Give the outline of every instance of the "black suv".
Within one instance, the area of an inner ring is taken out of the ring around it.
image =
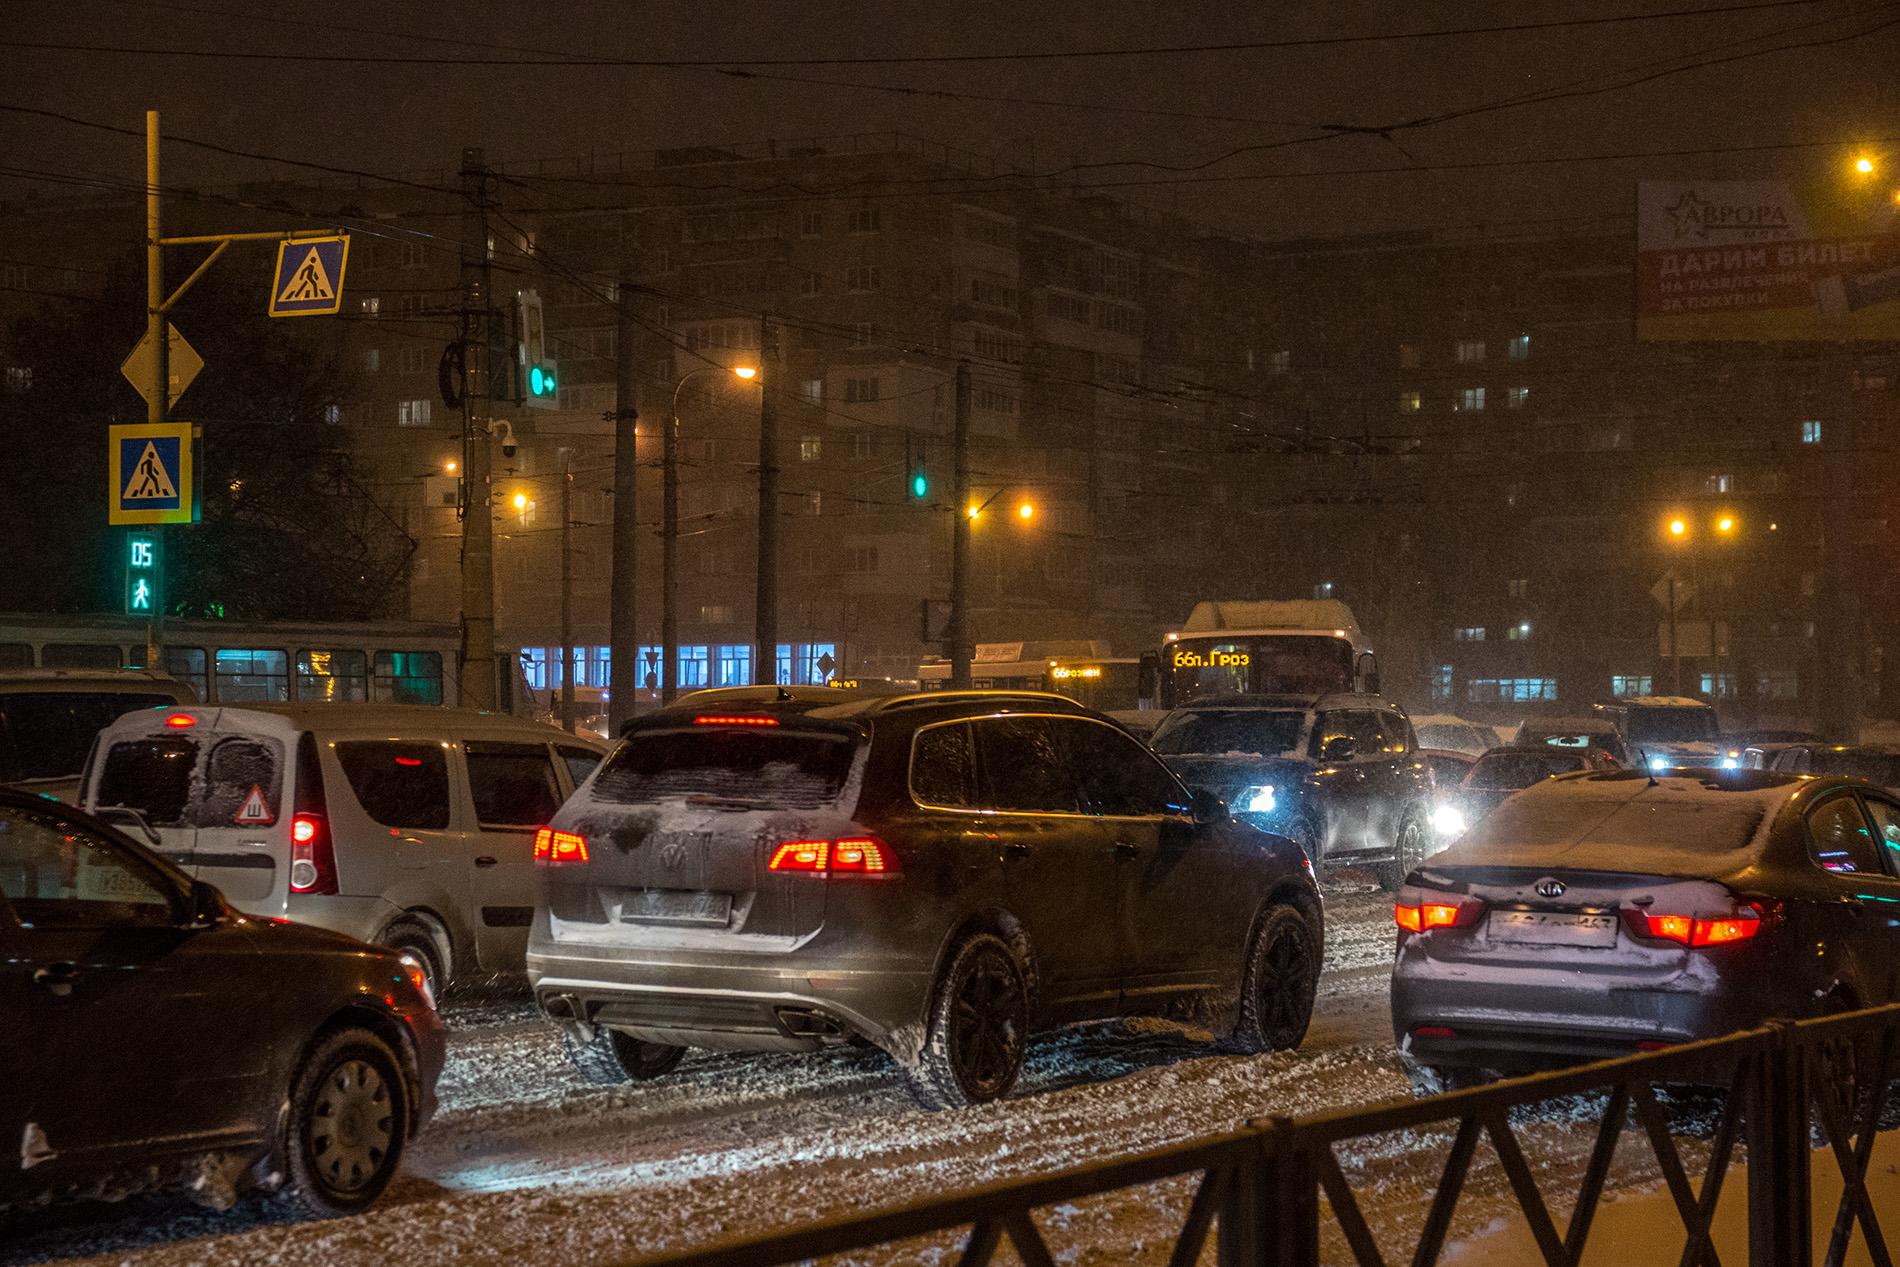
[[[1211,699],[1172,711],[1156,729],[1151,745],[1188,785],[1218,794],[1240,818],[1299,840],[1315,865],[1376,865],[1382,886],[1394,890],[1431,847],[1433,781],[1404,711],[1379,696],[1363,694],[1236,696]]]
[[[688,1047],[805,1051],[859,1039],[885,1049],[903,1065],[920,1102],[941,1109],[1005,1094],[1019,1075],[1027,1033],[1057,1024],[1129,1014],[1189,1017],[1243,1051],[1298,1046],[1308,1025],[1322,953],[1322,905],[1298,845],[1233,819],[1215,797],[1191,794],[1153,753],[1109,720],[1060,697],[1029,693],[953,692],[816,702],[714,696],[641,717],[535,841],[546,894],[534,917],[526,964],[539,1005],[559,1022],[580,1072],[599,1082],[663,1075]]]

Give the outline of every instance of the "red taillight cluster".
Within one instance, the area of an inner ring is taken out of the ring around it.
[[[291,859],[289,885],[291,891],[300,894],[332,895],[338,892],[334,852],[325,817],[317,812],[297,811],[291,821]]]
[[[567,863],[586,863],[589,857],[586,839],[580,834],[555,830],[544,826],[536,832],[533,847],[533,859],[537,864],[552,865]]]
[[[766,715],[741,715],[700,715],[693,718],[696,725],[775,727],[780,724],[777,717]]]
[[[1734,943],[1750,939],[1759,933],[1766,923],[1763,910],[1752,904],[1738,910],[1732,915],[1712,918],[1679,914],[1656,914],[1646,910],[1626,908],[1622,913],[1626,928],[1636,936],[1700,948]]]
[[[1483,901],[1476,898],[1448,894],[1420,893],[1415,902],[1402,901],[1394,905],[1395,921],[1403,931],[1418,933],[1441,928],[1464,928],[1476,924],[1484,909]]]
[[[873,837],[830,840],[787,841],[777,846],[768,864],[768,870],[774,872],[798,872],[824,874],[870,875],[892,874],[897,869],[895,856],[887,846]]]
[[[185,713],[173,713],[165,719],[165,725],[174,728],[186,728],[196,726],[197,720],[195,716]]]

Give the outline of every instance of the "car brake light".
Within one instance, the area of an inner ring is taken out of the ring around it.
[[[1439,928],[1461,928],[1475,925],[1485,906],[1481,899],[1447,894],[1421,893],[1415,902],[1399,901],[1394,908],[1395,922],[1404,931],[1418,933]]]
[[[1733,943],[1750,939],[1762,930],[1766,922],[1763,908],[1756,904],[1749,904],[1729,916],[1709,918],[1679,914],[1659,914],[1637,909],[1624,909],[1623,915],[1626,928],[1637,936],[1699,948]]]
[[[721,725],[744,726],[775,727],[780,724],[777,717],[763,715],[699,715],[694,718],[695,725]]]
[[[333,850],[324,817],[301,811],[293,816],[291,827],[292,846],[289,885],[291,891],[300,894],[334,894],[338,892]]]
[[[783,842],[777,846],[768,864],[768,871],[782,873],[797,872],[821,874],[866,875],[887,875],[897,871],[896,858],[889,846],[872,837],[854,837],[834,840],[807,840]]]
[[[581,834],[559,831],[544,826],[536,832],[533,847],[533,859],[537,864],[548,865],[577,862],[586,863],[589,859],[586,838]]]
[[[1458,1033],[1452,1027],[1429,1025],[1417,1027],[1412,1031],[1413,1036],[1419,1038],[1447,1039],[1456,1038]]]
[[[197,718],[189,714],[175,713],[165,718],[165,723],[168,727],[179,728],[191,727],[197,725]]]

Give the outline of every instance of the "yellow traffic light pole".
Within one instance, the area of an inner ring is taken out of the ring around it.
[[[162,197],[160,181],[160,116],[157,110],[146,111],[146,228],[147,338],[154,351],[151,361],[152,378],[145,391],[148,423],[165,423],[169,410],[170,360],[168,314],[233,241],[279,241],[334,236],[341,230],[289,230],[190,236],[167,238],[162,235]],[[163,247],[212,244],[213,249],[168,297],[164,285]],[[163,606],[156,604],[148,629],[147,668],[157,668],[163,645]],[[165,525],[154,525],[160,559],[164,558]],[[194,441],[200,438],[194,427]]]

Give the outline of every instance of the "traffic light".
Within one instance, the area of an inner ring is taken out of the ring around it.
[[[922,441],[906,438],[905,491],[910,500],[922,501],[929,495],[930,487],[926,450]]]
[[[125,615],[149,618],[155,616],[162,602],[162,578],[157,534],[147,531],[132,531],[126,536]]]
[[[542,408],[558,408],[558,376],[556,362],[547,355],[542,302],[537,291],[525,290],[518,293],[519,317],[517,347],[518,383],[525,387],[525,396],[517,395],[522,403]]]

